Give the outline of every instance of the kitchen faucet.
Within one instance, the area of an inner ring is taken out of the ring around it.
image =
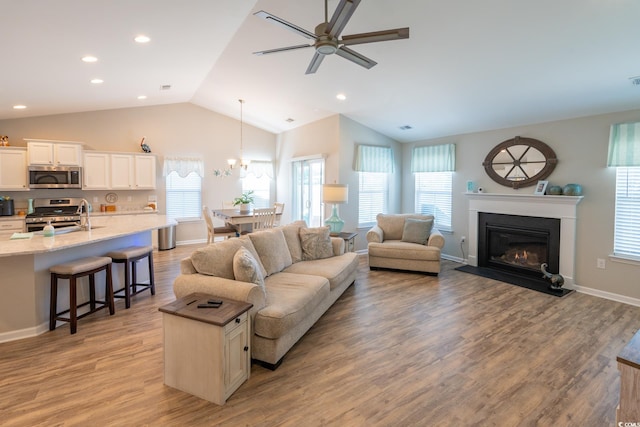
[[[89,202],[83,198],[80,203],[77,211],[80,215],[80,226],[82,230],[87,231],[91,231],[91,226],[89,212]],[[84,212],[85,216],[82,215],[83,211],[83,205],[84,207]]]

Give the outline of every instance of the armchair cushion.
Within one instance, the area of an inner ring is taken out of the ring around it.
[[[406,218],[405,221],[401,241],[406,242],[424,245],[427,243],[433,227],[433,219],[422,220],[413,218]]]

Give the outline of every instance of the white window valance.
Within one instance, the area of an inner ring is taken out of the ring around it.
[[[394,173],[394,160],[393,151],[390,147],[365,145],[360,144],[356,146],[356,153],[354,163],[354,171],[361,172],[373,172]]]
[[[430,172],[450,172],[455,171],[455,144],[446,144],[444,145],[414,147],[413,150],[411,164],[411,173]]]
[[[202,159],[198,158],[176,157],[165,157],[163,168],[163,176],[166,176],[175,171],[180,177],[185,178],[192,172],[194,172],[202,178],[204,178],[204,165]]]
[[[265,175],[271,179],[273,179],[275,175],[273,162],[269,161],[260,161],[252,160],[248,166],[246,172],[241,169],[241,177],[245,176],[248,174],[254,174],[256,178],[260,178]]]
[[[608,157],[607,166],[614,167],[627,167],[640,166],[640,122],[634,123],[622,123],[612,125],[610,129],[610,137],[608,151]]]

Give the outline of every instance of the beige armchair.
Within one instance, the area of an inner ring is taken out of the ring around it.
[[[384,268],[424,272],[437,275],[440,271],[441,250],[444,245],[444,238],[440,231],[433,227],[434,217],[429,215],[409,214],[377,214],[377,224],[368,231],[366,235],[368,246],[369,265],[371,269]]]

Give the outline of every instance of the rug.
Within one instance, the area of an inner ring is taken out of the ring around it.
[[[466,265],[455,268],[456,270],[496,280],[515,285],[547,294],[562,297],[574,291],[572,290],[563,288],[558,290],[550,288],[549,284],[545,281],[500,271],[493,269],[481,267],[477,267]]]

